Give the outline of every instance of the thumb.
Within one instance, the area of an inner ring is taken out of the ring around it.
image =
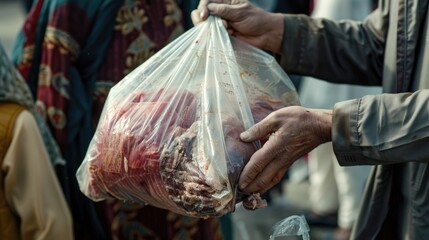
[[[270,125],[266,119],[264,119],[247,130],[241,133],[240,136],[241,140],[246,142],[250,142],[263,139],[273,132],[273,129]]]
[[[219,16],[220,18],[230,21],[236,20],[234,19],[237,18],[237,11],[233,11],[236,10],[238,6],[224,3],[209,3],[207,6],[208,10],[211,15]]]
[[[206,20],[209,14],[207,7],[209,0],[200,0],[197,9],[193,10],[191,13],[191,19],[194,25],[196,25],[205,20]]]

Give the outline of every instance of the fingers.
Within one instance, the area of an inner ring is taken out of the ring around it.
[[[199,23],[203,21],[200,14],[200,11],[196,9],[197,10],[193,10],[191,13],[191,18],[194,25],[194,26],[199,24]]]
[[[243,11],[236,11],[244,5],[249,3],[245,0],[240,0],[236,1],[228,0],[200,0],[198,7],[191,13],[191,18],[194,24],[195,25],[207,19],[210,14],[218,16],[227,20],[231,20],[242,17],[242,15],[246,13],[238,14]]]
[[[199,4],[197,8],[191,12],[191,18],[194,25],[196,25],[205,20],[206,20],[209,14],[209,12],[207,6],[210,0],[200,0]]]
[[[261,173],[252,181],[245,188],[240,190],[246,193],[264,193],[276,185],[282,180],[285,173],[287,169],[286,167],[280,168],[279,165],[281,164],[280,161],[274,160],[269,163]]]
[[[239,11],[237,11],[237,9],[243,7],[239,4],[233,4],[233,5],[226,3],[215,3],[215,1],[211,1],[211,3],[207,5],[207,8],[210,14],[213,15],[218,16],[229,21],[234,20],[241,17],[241,15]]]
[[[275,130],[270,122],[269,116],[267,116],[267,117],[244,132],[240,134],[241,141],[250,142],[258,140],[265,138]]]
[[[239,187],[241,190],[245,190],[250,183],[254,181],[258,174],[264,170],[265,166],[269,163],[269,159],[263,157],[265,150],[263,146],[262,148],[255,152],[252,156],[249,161],[245,166],[240,176],[239,183]]]
[[[239,182],[239,186],[241,190],[249,191],[255,188],[261,189],[264,187],[269,186],[275,171],[277,171],[281,167],[278,160],[278,167],[268,167],[276,158],[284,154],[282,149],[281,142],[275,137],[269,139],[263,146],[263,147],[254,153],[247,164],[245,166],[240,176]],[[253,183],[257,177],[259,182],[260,183]],[[252,183],[250,190],[247,187]],[[271,177],[267,176],[271,174]],[[263,176],[264,178],[259,177]]]

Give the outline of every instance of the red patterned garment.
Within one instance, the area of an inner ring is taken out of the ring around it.
[[[66,177],[59,173],[59,177],[68,179],[63,187],[68,196],[72,210],[75,227],[75,237],[79,239],[223,239],[218,219],[194,219],[149,206],[124,204],[120,201],[105,201],[98,208],[98,220],[94,219],[94,208],[90,206],[78,189],[73,177],[86,151],[110,88],[128,73],[182,33],[184,30],[181,10],[175,0],[103,0],[79,1],[38,0],[33,6],[24,25],[21,38],[17,42],[18,50],[15,57],[15,63],[32,90],[38,110],[44,117],[61,149],[67,162]],[[106,230],[103,234],[96,233],[97,221],[103,222]]]
[[[113,40],[109,47],[102,65],[94,96],[94,116],[100,115],[110,88],[132,70],[173,40],[184,31],[181,21],[181,12],[174,0],[164,1],[127,1],[120,9],[117,15]],[[119,200],[107,200],[104,210],[108,221],[113,239],[223,239],[218,219],[210,219],[206,220],[187,217],[165,210],[146,205],[125,203]],[[93,119],[97,121],[98,117]]]
[[[113,40],[109,47],[96,84],[96,90],[94,96],[94,116],[100,115],[110,88],[128,73],[185,31],[182,24],[182,14],[174,0],[155,1],[126,1],[117,14]],[[108,221],[113,239],[175,239],[179,240],[192,239],[223,239],[219,220],[215,218],[206,220],[187,217],[148,205],[125,203],[119,200],[107,200],[104,210]]]

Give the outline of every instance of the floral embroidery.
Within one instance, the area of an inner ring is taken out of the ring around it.
[[[50,123],[52,124],[55,129],[62,129],[64,128],[66,124],[66,120],[65,113],[60,109],[53,107],[49,107],[47,111],[47,113],[49,117]]]
[[[119,11],[116,19],[117,23],[114,29],[121,31],[123,35],[127,35],[135,31],[138,33],[138,37],[132,42],[126,51],[128,55],[126,58],[126,67],[124,70],[123,74],[126,75],[131,72],[134,68],[138,66],[144,61],[154,54],[153,48],[155,45],[147,35],[143,31],[143,25],[149,21],[148,17],[145,10],[140,5],[140,1],[135,1],[131,4],[130,1],[126,1]]]
[[[39,86],[49,86],[51,82],[52,76],[52,72],[49,66],[44,64],[41,64],[39,70]]]
[[[173,0],[165,0],[166,11],[167,15],[164,18],[164,23],[166,26],[170,26],[172,25],[180,22],[182,18],[182,14],[175,1]]]
[[[32,45],[26,46],[23,48],[22,59],[22,64],[29,63],[31,63],[33,60],[35,48],[34,44]]]
[[[55,75],[52,80],[52,84],[53,88],[61,94],[64,98],[69,99],[70,99],[69,93],[70,83],[68,79],[61,73]]]
[[[72,60],[77,58],[78,55],[80,50],[79,45],[69,34],[61,30],[52,27],[48,27],[46,31],[45,38],[44,40],[46,45],[48,49],[53,49],[56,45],[59,49],[60,54],[66,54],[70,53]]]
[[[113,206],[114,211],[118,213],[113,219],[111,225],[113,232],[119,232],[127,239],[152,239],[157,240],[159,239],[153,231],[140,222],[135,219],[137,214],[144,206],[143,204],[126,202],[110,200],[106,200],[114,205]],[[113,239],[116,239],[115,235]]]
[[[172,223],[171,224],[174,228],[174,232],[176,232],[176,234],[173,239],[176,240],[182,240],[184,239],[189,240],[194,239],[194,235],[198,232],[198,225],[199,221],[204,221],[202,220],[197,218],[193,218],[185,216],[180,215],[173,212],[169,212],[167,216],[167,221]]]
[[[183,25],[181,23],[182,17],[182,13],[177,5],[176,1],[172,0],[165,0],[166,8],[167,15],[164,18],[164,24],[167,26],[171,26],[176,23],[176,26],[172,31],[169,38],[168,37],[167,43],[171,42],[175,39],[179,37],[184,31]]]
[[[96,98],[100,98],[100,97],[104,99],[107,97],[110,90],[114,85],[114,83],[110,82],[99,81],[95,83],[95,87],[93,97]]]
[[[124,35],[126,35],[130,33],[134,30],[141,31],[142,27],[148,20],[148,18],[144,9],[140,8],[137,4],[134,4],[134,6],[129,6],[129,4],[125,3],[123,7],[119,10],[116,20],[117,21],[117,25],[115,27],[116,30],[121,30]]]
[[[143,26],[150,21],[147,8],[146,11],[141,1],[132,1],[130,0],[125,2],[119,11],[116,19],[117,23],[115,29],[125,35],[134,34],[138,34],[138,35],[129,46],[126,52],[127,53],[126,60],[126,65],[123,74],[126,75],[150,57],[154,55],[157,50],[156,47],[164,44],[164,40],[162,43],[154,43],[152,39],[143,31]],[[181,25],[182,13],[175,0],[164,0],[166,12],[162,19],[163,23],[166,27],[171,27],[170,35],[166,43],[167,43],[176,38],[182,33],[184,32],[183,26]]]
[[[35,107],[36,105],[36,110],[42,118],[43,119],[46,121],[46,106],[44,102],[39,100],[36,100]]]
[[[153,55],[154,55],[155,52],[153,48],[155,46],[148,36],[144,34],[140,34],[140,35],[137,39],[132,42],[127,50],[128,55],[126,59],[126,67],[127,67],[124,71],[125,75],[129,73],[143,62]]]

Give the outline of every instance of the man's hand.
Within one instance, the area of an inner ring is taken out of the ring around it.
[[[278,183],[282,178],[288,168],[298,159],[319,145],[331,140],[332,111],[328,110],[307,109],[299,106],[294,106],[281,109],[274,112],[269,115],[263,120],[241,134],[242,141],[249,142],[268,138],[268,141],[264,144],[262,148],[255,152],[244,168],[239,181],[239,186],[241,190],[247,193],[263,193]]]
[[[232,6],[233,5],[239,5],[244,3],[248,3],[248,1],[246,0],[200,0],[198,7],[191,13],[191,17],[194,24],[195,25],[205,20],[206,20],[210,13],[209,12],[209,4],[211,5],[212,10],[217,11],[222,11],[226,8],[228,8]],[[218,5],[217,7],[213,7],[213,4]]]
[[[284,20],[282,14],[275,14],[267,12],[262,9],[255,6],[245,0],[201,0],[197,9],[192,12],[191,16],[194,24],[197,24],[206,19],[210,15],[218,16],[225,20],[227,29],[230,34],[256,47],[271,51],[275,53],[280,53],[284,29]]]

